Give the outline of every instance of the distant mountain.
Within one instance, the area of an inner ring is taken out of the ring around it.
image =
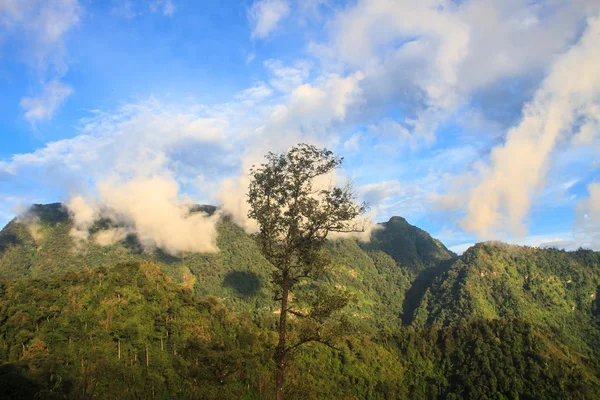
[[[271,358],[274,342],[275,308],[270,283],[272,268],[261,254],[252,238],[225,216],[218,224],[218,253],[208,254],[183,254],[177,258],[158,249],[143,249],[134,233],[107,247],[91,241],[76,244],[69,233],[73,225],[64,206],[57,204],[33,206],[28,213],[10,222],[0,233],[0,398],[233,398],[271,398],[273,384]],[[354,328],[338,351],[316,345],[306,347],[288,367],[290,372],[286,390],[290,398],[600,398],[600,253],[586,250],[570,252],[486,243],[477,244],[458,257],[428,233],[395,216],[374,232],[368,244],[353,239],[330,241],[326,247],[332,258],[332,267],[322,278],[322,282],[349,291],[355,300],[348,310]],[[113,227],[111,221],[99,220],[91,230],[91,235]],[[215,213],[214,206],[192,206],[190,212]]]
[[[252,294],[255,301],[264,306],[272,305],[267,287],[269,282],[270,268],[251,238],[225,217],[218,226],[218,245],[220,252],[213,254],[185,254],[180,257],[174,257],[158,249],[143,251],[135,235],[130,234],[123,240],[110,246],[100,246],[92,240],[76,244],[70,234],[72,224],[66,208],[57,203],[46,205],[34,205],[24,216],[14,219],[0,233],[0,279],[39,278],[68,271],[80,271],[84,269],[94,269],[124,261],[152,262],[161,267],[167,276],[177,282],[183,282],[191,275],[196,279],[195,289],[198,295],[215,295],[229,298],[246,306],[245,289],[237,290],[237,285],[246,285],[243,281],[252,275],[256,288],[263,288]],[[446,260],[455,256],[438,241],[425,232],[407,223],[403,218],[393,217],[374,233],[373,240],[367,245],[354,240],[332,241],[327,248],[332,254],[335,267],[330,274],[358,293],[359,298],[364,299],[363,308],[378,308],[389,314],[390,320],[397,320],[402,312],[405,290],[417,272],[436,265],[438,260]],[[190,213],[199,212],[214,213],[217,207],[204,205],[190,207]],[[109,222],[100,220],[90,231],[91,235],[113,226]]]
[[[410,224],[404,218],[397,216],[393,216],[388,222],[380,224],[383,229],[375,230],[369,243],[363,246],[366,249],[375,249],[380,250],[391,256],[396,262],[399,265],[408,267],[411,271],[417,273],[427,268],[436,266],[439,262],[450,259],[457,255],[450,251],[438,240],[433,238],[426,232]]]
[[[568,252],[561,250],[524,247],[491,242],[477,244],[469,249],[440,274],[428,289],[414,317],[419,323],[449,325],[463,319],[491,319],[514,318],[525,319],[556,333],[561,340],[584,354],[592,354],[592,349],[600,344],[600,335],[595,331],[588,331],[587,327],[593,325],[598,309],[597,304],[600,293],[600,253],[584,249],[574,252]],[[590,332],[594,333],[593,337],[589,336]]]

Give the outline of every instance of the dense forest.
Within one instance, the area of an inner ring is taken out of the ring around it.
[[[116,244],[103,247],[92,241],[77,244],[69,234],[72,226],[68,212],[59,204],[33,206],[27,218],[16,218],[0,232],[0,398],[73,399],[109,398],[120,399],[147,399],[194,398],[201,399],[272,398],[277,315],[270,281],[272,267],[263,257],[254,240],[225,216],[219,224],[218,253],[170,255],[158,249],[144,249],[133,234]],[[395,216],[374,232],[368,244],[354,239],[331,241],[325,246],[333,265],[315,285],[346,290],[351,298],[350,305],[334,317],[346,327],[331,347],[316,343],[299,348],[287,368],[286,396],[292,398],[379,399],[414,398],[483,399],[600,398],[600,253],[582,249],[575,252],[484,243],[475,245],[458,257],[430,235]],[[91,231],[92,235],[109,227],[110,222],[99,220]],[[290,319],[290,334],[300,335],[302,327]],[[214,212],[214,207],[195,207],[192,212]]]

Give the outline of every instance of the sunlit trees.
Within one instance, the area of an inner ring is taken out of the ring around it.
[[[305,291],[300,297],[303,301],[291,301],[293,291],[301,286],[314,283],[330,263],[322,248],[331,232],[354,232],[362,229],[355,221],[365,210],[365,206],[355,203],[351,185],[340,187],[327,183],[333,171],[341,164],[342,160],[326,149],[319,149],[309,144],[300,144],[287,152],[279,154],[267,153],[265,163],[252,169],[247,201],[250,205],[249,218],[256,220],[260,228],[257,239],[263,254],[274,267],[273,280],[276,301],[280,302],[278,332],[278,342],[275,354],[277,399],[282,399],[286,362],[292,351],[305,343],[314,342],[329,344],[330,337],[335,336],[335,328],[341,325],[324,323],[336,312],[346,306],[351,297],[346,292],[316,285],[313,291]],[[290,313],[302,321],[291,343],[288,339],[288,317]]]

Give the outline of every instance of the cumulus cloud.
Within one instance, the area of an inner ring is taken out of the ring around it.
[[[193,176],[201,170],[207,174],[232,167],[235,163],[228,154],[230,150],[227,135],[228,122],[223,118],[206,114],[206,110],[199,109],[194,106],[166,106],[154,99],[142,103],[125,105],[114,113],[95,112],[93,117],[83,120],[79,128],[80,134],[72,138],[51,142],[34,152],[14,155],[9,162],[0,167],[6,173],[12,175],[33,168],[44,168],[53,167],[54,173],[77,176],[83,180],[87,177],[101,179],[110,173],[117,173],[127,177],[153,174],[169,168],[179,174]]]
[[[489,0],[460,2],[420,1],[364,0],[338,12],[329,23],[329,40],[324,43],[313,43],[310,48],[325,64],[336,69],[358,69],[366,75],[361,87],[367,100],[366,112],[383,111],[392,102],[400,105],[402,114],[397,121],[420,141],[432,142],[439,125],[467,106],[474,96],[484,96],[494,84],[503,81],[501,87],[510,87],[512,82],[528,75],[527,85],[536,85],[536,80],[555,56],[566,50],[579,33],[582,19],[599,11],[599,4],[588,0],[556,1],[541,3],[513,0],[499,2]],[[520,87],[518,93],[496,91],[496,101],[479,104],[483,113],[490,117],[497,112],[498,105],[520,97],[520,103],[512,109],[518,113],[529,87]],[[404,137],[406,131],[399,128],[398,133]]]
[[[235,98],[240,100],[252,102],[260,101],[265,99],[273,95],[273,90],[263,82],[259,82],[253,86],[242,91],[235,96]],[[255,103],[250,103],[251,106]]]
[[[600,78],[596,72],[600,67],[600,18],[589,18],[585,31],[580,40],[555,61],[534,97],[524,108],[521,122],[509,130],[504,143],[491,151],[488,163],[480,165],[474,179],[477,183],[466,192],[466,215],[462,221],[462,226],[465,230],[478,233],[482,237],[494,236],[507,230],[517,235],[523,235],[526,231],[524,222],[533,200],[543,187],[552,154],[559,142],[568,143],[568,139],[579,133],[580,121],[593,121],[595,125],[600,118],[597,105],[600,100]]]
[[[361,102],[361,93],[357,85],[363,77],[359,73],[345,77],[335,75],[319,80],[313,84],[304,84],[295,88],[279,103],[270,108],[262,123],[253,133],[253,140],[246,148],[241,158],[241,173],[236,177],[231,177],[222,181],[216,197],[224,212],[232,216],[235,222],[249,232],[255,232],[257,228],[256,223],[247,218],[249,207],[247,203],[247,192],[249,181],[247,173],[250,167],[262,163],[265,153],[283,151],[300,142],[308,142],[322,146],[332,143],[333,135],[328,135],[332,127],[344,121],[348,109]]]
[[[228,141],[228,122],[213,111],[196,106],[165,106],[152,99],[147,102],[124,106],[113,114],[96,111],[94,116],[82,122],[79,135],[72,138],[49,143],[44,147],[32,153],[14,155],[11,160],[0,166],[9,180],[27,176],[48,186],[48,181],[60,186],[58,190],[73,193],[67,204],[74,222],[72,236],[78,240],[89,240],[89,230],[99,217],[108,218],[128,230],[102,233],[93,238],[99,243],[108,243],[121,237],[126,232],[135,232],[146,247],[157,246],[171,253],[194,251],[215,251],[215,221],[200,214],[187,216],[188,205],[195,202],[182,195],[186,192],[202,197],[202,189],[196,184],[198,175],[210,177],[206,185],[221,179],[224,173],[235,170],[237,161],[232,156],[232,148]],[[181,190],[180,183],[188,186]]]
[[[93,116],[80,122],[79,135],[72,138],[49,143],[35,152],[15,155],[9,160],[0,164],[0,172],[13,179],[26,175],[33,179],[37,177],[66,186],[61,189],[73,193],[68,205],[75,223],[73,237],[89,241],[89,229],[97,218],[109,218],[121,230],[97,233],[92,239],[99,243],[111,243],[129,233],[136,233],[145,246],[162,248],[171,253],[194,251],[216,251],[216,218],[187,213],[189,204],[215,201],[243,227],[250,232],[257,227],[247,219],[246,193],[248,184],[246,172],[251,165],[261,161],[268,151],[282,151],[301,141],[324,145],[337,142],[332,128],[345,120],[349,108],[360,103],[361,95],[358,85],[362,75],[354,74],[345,77],[333,74],[309,84],[302,84],[274,98],[270,87],[261,82],[235,95],[232,102],[211,106],[196,104],[165,104],[155,99],[123,106],[114,113],[93,111]]]
[[[267,37],[277,28],[281,21],[289,15],[290,11],[290,6],[287,0],[257,0],[248,11],[248,17],[252,26],[251,38],[256,38],[263,39]]]
[[[360,144],[361,134],[357,133],[354,133],[349,139],[344,142],[342,147],[345,153],[351,153],[358,152],[360,149]]]
[[[500,230],[521,233],[533,200],[542,190],[556,143],[581,146],[594,142],[598,128],[598,106],[595,77],[589,77],[598,58],[593,18],[581,37],[584,17],[599,12],[598,2],[582,0],[538,3],[516,0],[499,2],[488,0],[466,2],[363,0],[331,11],[326,40],[310,47],[319,60],[265,61],[266,79],[234,95],[232,101],[218,105],[166,105],[154,100],[126,106],[114,113],[97,112],[81,125],[79,135],[71,139],[54,142],[33,153],[17,155],[0,165],[0,175],[19,175],[22,171],[45,168],[49,175],[66,174],[97,196],[95,182],[106,182],[108,171],[117,175],[120,185],[157,176],[179,183],[181,193],[193,192],[200,198],[219,201],[248,230],[256,229],[246,219],[246,171],[269,151],[281,151],[301,141],[356,152],[368,143],[387,148],[392,139],[417,149],[422,143],[433,144],[439,126],[461,113],[477,116],[480,131],[498,140],[499,125],[515,122],[500,145],[492,150],[488,162],[472,165],[474,159],[489,151],[491,139],[478,148],[475,142],[464,159],[445,158],[419,173],[421,184],[392,176],[370,188],[364,187],[364,195],[380,202],[379,211],[422,214],[428,200],[427,191],[436,186],[432,174],[439,180],[452,179],[453,189],[436,201],[463,214],[462,228],[486,236],[495,236]],[[281,0],[256,1],[248,12],[253,38],[268,38],[298,5]],[[60,96],[39,95],[21,101],[31,119],[49,118],[61,103]],[[11,15],[10,21],[20,20],[23,8],[15,1],[4,3],[4,15]],[[508,114],[520,114],[523,103],[522,119],[489,111],[511,99]],[[343,130],[348,120],[366,127],[362,132]],[[168,0],[150,3],[155,11],[167,13]],[[462,159],[471,172],[452,178]],[[490,130],[487,118],[503,119]],[[180,194],[169,201],[177,206],[181,200]],[[464,119],[455,122],[467,126]],[[525,85],[510,90],[517,83]]]

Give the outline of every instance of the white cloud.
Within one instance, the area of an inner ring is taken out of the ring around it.
[[[72,93],[73,89],[69,86],[56,80],[43,85],[42,92],[39,96],[33,97],[25,97],[21,99],[20,106],[25,110],[25,117],[29,122],[34,123],[40,121],[51,119],[54,114]]]
[[[429,204],[428,193],[432,184],[430,177],[426,177],[410,181],[390,180],[362,185],[356,188],[360,199],[368,204],[371,210],[372,218],[378,220],[385,219],[395,216],[400,216],[414,221],[423,217],[426,213]]]
[[[260,101],[265,99],[273,95],[273,90],[267,86],[264,82],[259,82],[253,86],[238,93],[235,97],[237,99],[247,101]]]
[[[361,198],[372,207],[385,206],[389,201],[397,199],[397,197],[405,192],[401,183],[397,181],[387,181],[364,185],[358,189],[361,194]]]
[[[414,145],[414,140],[412,137],[411,133],[407,127],[392,118],[386,117],[380,121],[369,126],[369,133],[379,136],[390,136],[396,138],[401,142],[406,141]]]
[[[554,57],[567,49],[579,32],[582,20],[600,9],[600,3],[585,0],[567,1],[558,0],[539,4],[520,0],[496,1],[489,0],[458,2],[391,0],[361,0],[337,13],[329,23],[329,40],[324,44],[313,43],[311,47],[326,65],[337,70],[358,69],[366,75],[361,85],[367,104],[365,111],[386,109],[391,104],[398,104],[404,112],[399,122],[419,140],[432,141],[439,125],[467,106],[473,95],[488,91],[492,84],[526,75],[531,78],[541,74]],[[493,103],[495,112],[499,103],[517,96],[504,88],[505,92]],[[524,88],[519,93],[528,93]]]
[[[357,133],[352,135],[349,139],[345,141],[342,147],[344,152],[346,153],[350,153],[357,152],[360,150],[360,144],[361,134]]]
[[[515,235],[524,235],[526,231],[524,221],[534,199],[542,190],[552,154],[558,143],[574,135],[577,131],[577,123],[581,120],[600,120],[600,114],[596,114],[593,105],[600,101],[600,78],[596,72],[600,69],[600,18],[588,19],[586,31],[577,44],[557,58],[531,102],[525,106],[521,122],[509,130],[504,144],[493,148],[489,158],[489,164],[480,164],[476,177],[477,184],[468,190],[466,200],[466,215],[461,224],[465,230],[478,233],[482,237],[494,237],[508,230]]]
[[[248,17],[252,26],[251,38],[256,38],[263,39],[267,37],[277,28],[281,21],[289,15],[290,11],[290,7],[287,0],[257,0],[248,11]]]
[[[93,116],[81,122],[78,135],[72,138],[51,142],[34,152],[14,155],[10,160],[0,163],[0,175],[19,182],[26,175],[32,186],[43,182],[46,186],[56,184],[59,191],[71,193],[70,208],[77,222],[72,236],[87,239],[90,223],[98,216],[107,217],[123,224],[125,231],[108,233],[94,238],[97,243],[109,243],[123,236],[124,232],[136,232],[147,246],[158,246],[172,253],[183,251],[214,251],[214,221],[186,215],[187,204],[217,200],[244,227],[251,230],[252,224],[248,223],[245,209],[247,181],[245,173],[251,164],[260,160],[269,151],[281,151],[301,141],[326,144],[337,141],[335,135],[329,136],[335,126],[343,122],[350,107],[360,102],[361,92],[357,89],[361,74],[345,76],[333,75],[319,79],[311,84],[302,84],[289,92],[273,97],[273,90],[262,82],[238,93],[232,102],[211,106],[196,104],[164,104],[155,99],[136,104],[125,105],[113,113],[93,111]],[[198,237],[189,239],[198,228],[207,231]],[[166,226],[171,218],[174,225]]]
[[[117,180],[110,180],[99,183],[98,187],[99,195],[99,202],[106,208],[105,215],[127,226],[132,226],[142,244],[146,247],[158,247],[174,255],[184,252],[214,252],[218,250],[216,244],[216,224],[219,219],[218,215],[209,216],[203,213],[189,214],[189,209],[184,200],[180,198],[180,188],[173,178],[166,176],[154,176],[149,178],[140,177],[124,182]]]
[[[38,96],[21,98],[21,105],[25,109],[26,117],[30,122],[38,121],[51,118],[58,107],[62,105],[72,91],[71,87],[59,81],[66,75],[68,68],[68,60],[65,43],[68,32],[79,22],[82,12],[82,8],[77,0],[57,0],[53,1],[33,0],[20,1],[16,0],[5,0],[0,3],[0,28],[8,35],[15,35],[25,38],[23,49],[23,58],[33,69],[39,77],[42,93]]]
[[[269,83],[278,90],[285,93],[289,92],[306,82],[309,76],[310,65],[306,62],[299,61],[292,66],[285,66],[278,60],[269,59],[265,61],[264,64],[271,76]]]
[[[100,216],[99,211],[96,205],[83,197],[82,195],[76,195],[69,200],[70,201],[66,204],[73,221],[73,226],[70,233],[76,240],[85,241],[89,238],[89,230],[94,224]]]
[[[235,221],[247,230],[252,231],[256,229],[255,224],[247,219],[248,206],[246,196],[249,181],[246,173],[251,166],[262,162],[264,155],[270,151],[283,151],[300,142],[309,142],[318,145],[327,145],[336,139],[332,133],[332,127],[344,121],[348,109],[361,102],[361,94],[358,85],[362,77],[361,73],[344,77],[334,75],[320,79],[312,84],[305,84],[297,87],[284,97],[283,101],[268,108],[268,113],[259,122],[258,128],[253,131],[252,137],[242,157],[242,170],[240,176],[223,180],[217,198],[225,211],[233,216]]]

